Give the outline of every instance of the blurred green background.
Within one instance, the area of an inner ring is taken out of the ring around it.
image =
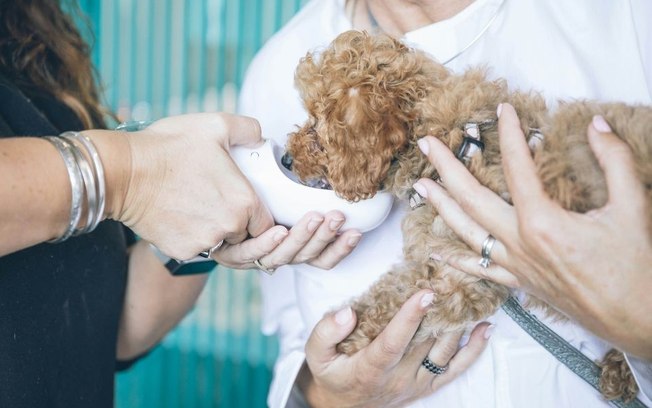
[[[93,32],[93,59],[104,87],[104,100],[122,120],[148,120],[185,112],[208,111],[234,111],[246,67],[260,46],[308,0],[79,0],[80,7],[88,18],[89,31]],[[276,340],[260,334],[260,298],[256,273],[251,271],[235,271],[219,267],[213,273],[193,312],[146,357],[126,372],[117,375],[116,408],[199,407],[264,407],[274,361],[278,351]]]

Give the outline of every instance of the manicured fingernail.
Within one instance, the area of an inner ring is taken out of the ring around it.
[[[344,221],[344,219],[332,219],[329,223],[329,227],[332,231],[336,231],[342,225]]]
[[[459,342],[459,348],[461,348],[467,345],[469,341],[470,337],[468,334],[466,334],[462,336]]]
[[[597,115],[593,117],[592,123],[594,128],[600,132],[604,133],[608,133],[612,131],[610,127],[604,118],[600,115]]]
[[[349,246],[353,246],[352,247],[357,245],[361,238],[361,234],[356,234],[349,237],[347,242]]]
[[[319,226],[323,222],[323,218],[319,217],[315,217],[310,220],[308,225],[307,228],[309,232],[314,232]]]
[[[422,197],[425,198],[427,198],[428,194],[427,190],[423,185],[418,182],[413,185],[414,190]]]
[[[490,324],[485,330],[484,335],[483,335],[485,339],[489,339],[492,335],[494,331],[495,327],[495,324]]]
[[[417,143],[418,145],[423,154],[427,155],[429,152],[429,145],[427,141],[424,139],[422,138],[417,141]]]
[[[436,253],[432,253],[431,255],[430,253],[430,259],[437,261],[442,261],[443,259],[444,258],[440,255]]]
[[[420,301],[420,304],[421,308],[425,308],[431,304],[434,298],[434,293],[430,292],[423,295]]]
[[[503,105],[501,102],[497,107],[496,114],[498,118],[500,118],[502,111]]]
[[[352,315],[352,311],[351,307],[346,307],[346,308],[339,311],[335,314],[335,321],[340,325],[344,325],[351,321]]]
[[[274,234],[273,239],[276,242],[280,242],[285,239],[285,238],[288,234],[288,231],[286,230],[281,230],[283,231],[279,231]]]

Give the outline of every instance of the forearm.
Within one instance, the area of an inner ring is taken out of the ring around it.
[[[200,294],[209,275],[205,274],[186,276],[174,276],[169,273],[151,251],[146,241],[139,241],[132,249],[129,265],[129,274],[123,311],[120,323],[117,355],[119,359],[127,359],[135,357],[153,346],[189,312]]]
[[[0,187],[0,256],[10,253],[59,236],[66,227],[69,217],[71,188],[65,166],[58,152],[48,141],[36,138],[0,138],[0,172],[3,180]]]
[[[3,180],[0,187],[0,256],[8,254],[60,236],[66,229],[70,221],[70,213],[72,189],[65,163],[57,149],[47,140],[40,138],[21,137],[0,139],[0,172]],[[129,177],[129,163],[128,144],[113,132],[101,131],[84,131],[94,142],[104,165],[107,188],[107,202],[105,214],[111,214],[115,207],[119,208],[123,193],[116,193],[124,190]],[[86,218],[82,213],[80,227]]]

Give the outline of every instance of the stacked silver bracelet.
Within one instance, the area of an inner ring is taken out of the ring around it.
[[[48,242],[54,243],[61,242],[73,236],[88,233],[94,230],[102,219],[104,214],[106,192],[104,170],[98,153],[90,139],[81,133],[75,132],[66,132],[57,137],[51,136],[46,137],[57,149],[63,158],[71,184],[71,203],[70,218],[67,230],[59,237]],[[83,208],[86,208],[87,215],[85,224],[81,227]]]

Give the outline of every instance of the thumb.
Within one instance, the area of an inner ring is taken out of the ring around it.
[[[356,319],[352,309],[349,306],[334,313],[328,314],[318,323],[312,332],[306,346],[306,359],[313,371],[318,372],[322,370],[334,359],[339,355],[336,349],[336,345],[347,337],[353,330],[355,326]]]
[[[229,146],[243,146],[253,148],[258,147],[263,141],[261,134],[261,128],[259,123],[256,119],[249,117],[237,115],[227,115],[225,119],[228,131],[228,142]]]
[[[274,220],[268,208],[264,205],[260,199],[258,199],[255,205],[247,226],[247,230],[249,234],[253,237],[257,237],[274,226]]]

